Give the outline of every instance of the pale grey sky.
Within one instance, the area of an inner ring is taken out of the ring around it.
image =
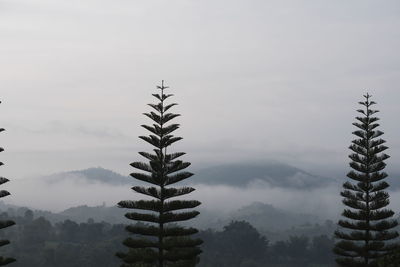
[[[400,164],[399,124],[400,44],[400,1],[295,0],[291,1],[243,0],[179,0],[158,1],[98,0],[0,0],[0,82],[1,88],[0,125],[8,131],[0,136],[0,145],[7,149],[0,157],[8,165],[1,170],[3,175],[16,179],[32,175],[99,166],[127,175],[131,170],[129,163],[140,158],[136,152],[150,148],[136,136],[147,133],[138,125],[150,122],[141,114],[149,110],[146,104],[154,101],[151,96],[160,80],[164,79],[176,96],[173,100],[181,104],[173,110],[184,115],[178,120],[183,125],[177,134],[185,138],[176,148],[188,152],[187,160],[193,162],[195,168],[206,164],[229,161],[277,160],[319,173],[347,167],[347,157],[356,105],[366,91],[374,95],[381,111],[382,124],[392,157],[389,162],[394,168]]]

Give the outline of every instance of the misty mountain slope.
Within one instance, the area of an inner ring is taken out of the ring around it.
[[[298,189],[310,189],[325,186],[336,182],[335,180],[311,174],[298,168],[282,163],[262,163],[257,164],[251,163],[241,163],[237,164],[227,164],[201,169],[190,179],[186,183],[194,184],[225,185],[239,187],[248,185],[257,182],[262,182],[272,187],[280,187]],[[44,180],[49,183],[56,183],[67,180],[72,180],[90,183],[100,183],[118,186],[121,185],[143,184],[143,182],[134,179],[100,167],[81,170],[58,173],[44,177]]]
[[[239,187],[245,186],[255,182],[263,182],[272,187],[280,187],[298,189],[308,189],[325,186],[334,183],[338,183],[333,179],[314,175],[292,166],[281,163],[270,163],[248,164],[233,164],[221,165],[200,170],[196,174],[190,182],[199,184],[222,185],[227,185]]]
[[[271,205],[258,202],[256,202],[229,213],[224,213],[203,209],[198,209],[201,211],[200,216],[191,222],[182,222],[181,224],[189,225],[201,228],[201,229],[212,228],[219,228],[233,220],[242,220],[247,221],[259,229],[279,230],[288,229],[294,226],[298,226],[303,224],[320,222],[319,218],[315,215],[296,213],[277,208]],[[104,221],[112,223],[131,223],[123,216],[129,210],[119,208],[115,206],[110,207],[104,206],[91,206],[84,205],[70,208],[58,213],[60,215],[74,220],[80,222],[84,222],[91,218],[97,221]]]
[[[81,205],[83,206],[72,207],[63,211],[58,213],[60,215],[68,218],[78,222],[85,222],[90,218],[95,221],[99,222],[103,221],[111,223],[130,223],[124,216],[125,213],[127,213],[127,210],[116,207],[117,206],[108,207],[104,205],[100,206],[93,206]]]
[[[99,167],[95,168],[90,168],[82,170],[71,171],[59,173],[54,174],[43,177],[46,182],[51,184],[58,183],[62,182],[66,180],[73,180],[79,182],[96,183],[100,183],[112,185],[116,186],[132,184],[132,178],[118,174],[118,173]]]
[[[318,216],[314,215],[298,213],[293,212],[277,208],[272,205],[256,202],[238,209],[232,212],[226,213],[204,209],[199,209],[200,215],[194,220],[190,222],[181,222],[182,225],[191,226],[201,229],[217,229],[221,230],[223,226],[228,224],[232,221],[246,221],[250,223],[255,227],[261,231],[266,231],[270,232],[279,231],[286,231],[295,227],[300,227],[309,224],[322,223]],[[115,224],[116,223],[130,224],[131,222],[123,215],[130,210],[119,208],[115,206],[108,207],[103,205],[101,206],[92,206],[83,205],[70,208],[56,214],[57,216],[79,222],[85,222],[91,218],[98,222],[103,221]]]
[[[269,204],[259,202],[255,202],[251,204],[243,207],[231,213],[229,217],[230,220],[242,220],[250,222],[254,226],[259,229],[279,230],[288,229],[292,227],[308,223],[315,223],[320,221],[318,217],[314,215],[297,213],[291,212],[276,208]]]
[[[202,208],[198,209],[201,213],[196,219],[190,222],[183,222],[180,224],[196,227],[202,229],[212,228],[213,229],[222,229],[223,226],[234,220],[243,221],[247,221],[260,230],[279,231],[285,230],[295,226],[299,226],[304,224],[320,222],[319,218],[313,215],[297,213],[277,208],[272,205],[256,202],[231,212],[227,212],[215,211]],[[130,210],[119,208],[116,206],[107,206],[103,205],[95,206],[81,205],[66,209],[60,212],[55,212],[33,209],[35,217],[43,216],[53,222],[63,221],[69,219],[80,223],[92,219],[97,222],[103,221],[114,224],[122,223],[127,224],[132,223],[123,215]],[[28,208],[4,204],[0,201],[0,211],[8,211],[12,215],[18,214],[22,217]]]
[[[225,185],[239,187],[246,186],[252,183],[262,182],[271,187],[277,187],[297,189],[311,189],[331,185],[340,185],[347,180],[347,178],[339,179],[324,177],[312,174],[298,168],[282,163],[270,162],[264,163],[249,163],[227,164],[210,167],[198,170],[186,183],[194,184]],[[50,184],[58,183],[67,180],[73,180],[78,182],[91,183],[99,183],[117,186],[145,185],[145,183],[137,180],[129,176],[125,176],[110,170],[99,167],[58,173],[42,177],[44,181]],[[400,176],[396,174],[389,174],[388,182],[391,186],[390,190],[396,190],[400,188]]]

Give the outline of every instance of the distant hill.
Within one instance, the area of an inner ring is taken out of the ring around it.
[[[104,206],[96,206],[92,207],[85,205],[81,205],[83,206],[72,207],[57,214],[62,216],[78,222],[85,222],[90,218],[96,221],[103,221],[111,223],[127,223],[130,221],[123,216],[127,211],[126,209],[122,209],[115,206],[111,207]]]
[[[315,223],[320,221],[316,215],[295,213],[276,208],[271,205],[258,202],[256,202],[228,214],[223,214],[215,212],[215,211],[200,209],[201,215],[193,221],[183,222],[180,224],[194,225],[201,228],[218,228],[229,223],[232,220],[246,220],[259,229],[281,230],[308,223]],[[97,221],[104,221],[112,223],[128,223],[129,221],[123,216],[128,210],[115,207],[98,206],[90,207],[86,205],[76,207],[72,207],[57,214],[65,218],[69,218],[75,221],[84,222],[91,218]]]
[[[102,221],[114,224],[123,223],[127,224],[127,223],[131,222],[123,216],[127,211],[126,209],[122,209],[115,206],[108,207],[104,205],[98,206],[91,206],[83,205],[69,208],[63,211],[59,212],[54,212],[43,210],[30,208],[7,204],[0,200],[0,212],[7,212],[11,216],[19,216],[23,217],[27,210],[32,210],[35,218],[42,216],[49,220],[50,222],[54,223],[61,222],[68,219],[79,223],[88,221],[88,219],[92,219],[97,222],[102,222]]]
[[[275,208],[267,204],[259,203],[254,203],[229,214],[218,211],[199,209],[200,214],[196,219],[180,223],[181,225],[192,226],[203,230],[208,229],[221,230],[233,220],[247,221],[254,226],[272,242],[288,239],[290,236],[299,235],[312,236],[325,234],[330,235],[336,227],[336,223],[330,222],[330,224],[324,223],[313,216],[285,211]],[[25,217],[28,210],[33,210],[33,218],[43,217],[55,224],[67,220],[71,220],[80,223],[85,223],[92,219],[96,222],[106,222],[112,224],[130,224],[134,223],[123,216],[128,210],[115,207],[110,207],[102,205],[98,206],[91,206],[83,205],[70,208],[58,213],[42,210],[32,209],[6,204],[0,200],[0,214],[4,212],[13,217]]]
[[[255,202],[230,213],[222,213],[219,211],[210,210],[202,208],[198,209],[201,214],[195,219],[180,224],[194,226],[203,229],[212,228],[219,229],[233,220],[242,220],[247,221],[260,230],[268,229],[270,231],[281,231],[292,227],[310,223],[315,223],[320,222],[319,218],[314,215],[295,213],[276,208],[271,205],[259,202]],[[41,215],[54,223],[69,219],[78,222],[87,222],[89,218],[97,222],[103,221],[114,224],[119,223],[128,224],[133,222],[123,216],[130,210],[119,208],[115,206],[104,206],[106,205],[94,206],[82,205],[80,206],[72,207],[58,213],[43,210],[33,209],[35,219]],[[25,211],[29,208],[6,204],[0,200],[0,212],[7,212],[12,216],[24,216]]]
[[[324,186],[337,182],[333,179],[314,175],[295,167],[286,164],[278,163],[261,163],[257,164],[251,163],[241,163],[239,164],[225,164],[198,170],[194,176],[182,182],[188,184],[196,184],[225,185],[239,187],[246,186],[252,183],[260,182],[265,183],[271,187],[280,187],[298,189],[310,189]],[[78,180],[90,183],[103,183],[117,186],[122,185],[143,184],[143,182],[137,181],[130,177],[121,175],[115,172],[99,167],[97,168],[91,168],[83,170],[72,171],[55,174],[44,177],[44,180],[49,183],[55,183],[67,180]]]
[[[247,206],[243,207],[236,211],[231,213],[229,217],[232,220],[242,220],[250,222],[254,226],[259,229],[279,230],[288,229],[292,227],[309,223],[315,223],[320,222],[319,218],[314,215],[289,212],[281,209],[276,208],[271,205],[259,202],[255,202]]]
[[[336,180],[311,174],[298,168],[286,164],[278,163],[262,163],[254,164],[244,163],[242,164],[231,164],[221,165],[200,170],[196,174],[190,181],[192,183],[216,185],[227,185],[240,187],[248,185],[253,182],[262,182],[266,183],[272,187],[280,187],[302,189],[310,189],[324,186],[337,182]]]
[[[66,180],[79,180],[84,181],[88,183],[101,183],[118,186],[119,185],[127,185],[132,184],[133,178],[121,175],[115,172],[99,167],[95,168],[90,168],[82,170],[71,171],[59,173],[43,177],[44,181],[51,184],[57,183]]]

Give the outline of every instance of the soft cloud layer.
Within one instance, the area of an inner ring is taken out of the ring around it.
[[[174,110],[183,114],[179,121],[183,125],[178,134],[186,137],[177,148],[189,152],[188,157],[196,166],[226,161],[249,161],[262,158],[279,160],[322,173],[346,166],[346,158],[356,103],[367,90],[376,96],[392,157],[390,163],[396,167],[400,161],[399,127],[397,121],[400,77],[399,72],[399,48],[400,5],[399,1],[333,1],[329,3],[318,1],[240,1],[152,0],[148,1],[104,0],[0,0],[0,73],[1,95],[0,126],[8,129],[1,137],[1,144],[7,151],[0,156],[9,166],[1,170],[3,175],[17,179],[21,177],[99,165],[123,173],[130,173],[128,163],[137,159],[137,151],[150,149],[137,136],[146,133],[138,125],[149,122],[140,114],[149,109],[144,105],[153,101],[150,95],[161,78],[166,80],[180,105]]]
[[[309,190],[295,190],[275,187],[271,188],[267,183],[255,182],[247,187],[243,187],[196,185],[196,191],[184,197],[186,199],[196,199],[202,202],[201,208],[213,212],[218,212],[222,216],[254,202],[260,202],[269,204],[281,209],[297,213],[304,213],[317,215],[322,219],[336,219],[340,214],[343,208],[339,194],[340,187],[331,186]],[[98,183],[89,183],[80,176],[73,177],[71,174],[68,178],[55,183],[49,183],[44,179],[30,179],[13,181],[6,186],[13,194],[7,198],[7,203],[39,209],[43,209],[55,211],[61,211],[71,207],[83,205],[95,206],[105,204],[109,206],[113,206],[120,201],[129,199],[134,200],[146,198],[145,196],[135,193],[127,186],[114,186]],[[400,191],[391,192],[391,203],[398,203],[400,199]],[[396,212],[400,211],[395,205],[390,205]]]

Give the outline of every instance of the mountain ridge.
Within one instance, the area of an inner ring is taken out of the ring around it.
[[[297,189],[304,189],[325,186],[337,181],[334,179],[311,174],[299,168],[287,164],[276,162],[265,162],[263,163],[234,163],[215,166],[199,170],[196,178],[192,179],[193,183],[198,184],[203,183],[213,185],[229,185],[239,187],[247,186],[252,183],[261,182],[268,184],[271,187],[281,187]]]
[[[182,182],[182,184],[196,184],[219,185],[224,185],[238,187],[248,186],[254,183],[264,183],[271,187],[280,187],[298,189],[310,189],[325,186],[334,183],[338,183],[335,179],[323,177],[309,173],[299,168],[294,167],[290,165],[276,162],[270,163],[245,163],[225,164],[199,169],[193,177],[187,180]],[[51,184],[70,179],[76,179],[85,181],[89,183],[102,183],[117,186],[137,184],[143,185],[143,182],[135,180],[128,176],[124,176],[116,172],[100,167],[69,171],[50,175],[43,177],[45,181]]]

